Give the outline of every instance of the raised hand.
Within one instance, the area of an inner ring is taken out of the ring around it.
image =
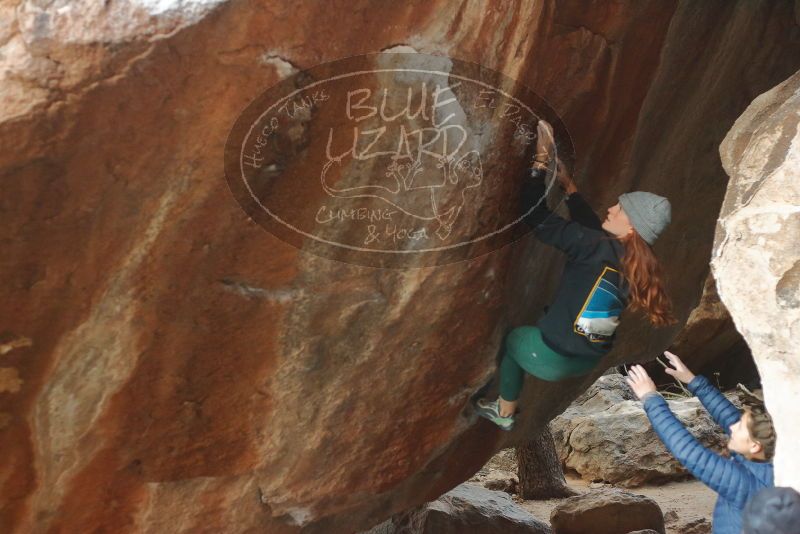
[[[555,142],[554,140],[552,126],[544,120],[539,120],[537,127],[537,137],[536,152],[532,166],[535,169],[546,170],[553,156]]]
[[[664,354],[667,358],[672,366],[673,367],[666,367],[665,372],[682,382],[687,384],[693,380],[695,376],[686,366],[678,356],[666,350]]]
[[[627,382],[638,399],[642,400],[645,395],[656,392],[656,386],[644,368],[640,365],[632,365],[629,370],[626,379]]]

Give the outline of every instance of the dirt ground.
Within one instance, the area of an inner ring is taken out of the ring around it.
[[[620,488],[625,491],[650,497],[658,503],[665,515],[667,534],[679,534],[709,532],[712,512],[716,498],[716,494],[700,482],[691,479],[686,481],[672,482],[661,485],[647,485],[635,488]],[[516,479],[516,462],[513,449],[506,449],[495,455],[485,467],[480,470],[470,482],[483,483],[494,480]],[[537,518],[549,523],[550,512],[564,499],[558,499],[539,501],[525,501],[513,495],[513,499]],[[586,493],[597,487],[614,487],[607,484],[590,483],[570,474],[566,474],[567,483],[574,490],[580,493]]]

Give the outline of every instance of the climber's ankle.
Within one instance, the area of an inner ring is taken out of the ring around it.
[[[516,410],[517,401],[507,401],[501,397],[498,397],[499,403],[498,401],[499,412],[501,417],[508,417],[513,416]]]

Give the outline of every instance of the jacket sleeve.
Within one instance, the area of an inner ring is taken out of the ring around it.
[[[539,240],[557,248],[567,254],[568,258],[573,261],[579,261],[592,255],[596,250],[602,233],[586,227],[574,221],[567,220],[549,210],[546,202],[544,181],[538,176],[531,177],[530,171],[526,169],[521,192],[521,206],[524,222],[533,229]]]
[[[707,378],[701,375],[697,375],[687,386],[690,392],[696,395],[716,423],[723,429],[726,434],[730,435],[730,426],[738,422],[741,417],[741,411],[734,405],[715,387],[711,383]]]
[[[534,229],[547,218],[554,215],[549,209],[547,205],[545,196],[546,188],[542,175],[535,172],[530,169],[526,169],[522,181],[522,186],[520,196],[521,213],[523,213],[523,221],[529,226]]]
[[[699,480],[738,507],[744,507],[749,497],[761,488],[757,478],[743,466],[704,447],[683,425],[672,412],[663,397],[656,393],[646,395],[643,402],[644,408],[655,431],[670,453]]]
[[[567,197],[566,202],[569,209],[571,220],[593,229],[598,230],[602,230],[602,222],[588,203],[579,192],[575,192]]]

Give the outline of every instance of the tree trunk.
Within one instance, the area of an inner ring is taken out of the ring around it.
[[[567,486],[560,460],[556,452],[554,442],[548,426],[546,424],[539,434],[522,446],[516,447],[519,486],[518,493],[523,499],[532,500],[568,497],[577,494]]]

